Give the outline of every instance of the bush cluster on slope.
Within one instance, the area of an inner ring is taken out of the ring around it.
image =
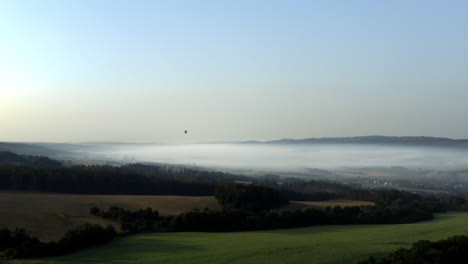
[[[424,240],[419,241],[413,244],[411,248],[407,249],[399,249],[377,261],[374,257],[370,257],[357,263],[358,264],[434,264],[463,264],[467,263],[468,257],[468,236],[453,236],[453,237],[435,242]]]
[[[22,229],[18,229],[11,231],[8,229],[0,229],[0,253],[1,251],[0,257],[7,258],[24,258],[41,257],[61,255],[76,251],[80,249],[87,248],[99,244],[105,243],[115,238],[117,234],[115,230],[112,226],[102,227],[98,225],[86,224],[75,229],[69,231],[58,241],[47,242],[42,242],[35,237],[30,236]]]

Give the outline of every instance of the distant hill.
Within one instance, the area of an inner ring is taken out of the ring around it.
[[[57,151],[58,150],[43,146],[37,143],[28,143],[6,142],[0,142],[0,151],[5,151],[12,152],[17,154],[36,155],[43,155],[48,156],[53,155],[57,153]]]
[[[118,165],[139,162],[131,156],[125,155],[125,148],[133,148],[153,146],[171,146],[166,144],[150,143],[94,142],[80,143],[31,143],[9,142],[0,142],[0,151],[6,151],[22,155],[29,155],[44,156],[58,160],[65,160],[72,161],[77,164],[113,164]],[[359,145],[363,146],[368,145],[403,146],[453,148],[453,149],[468,150],[468,139],[455,139],[436,137],[414,136],[395,137],[391,136],[361,136],[357,137],[341,137],[319,138],[291,139],[284,139],[269,141],[237,141],[215,142],[201,142],[198,144],[223,144],[258,145],[323,145],[327,144],[354,145]]]
[[[241,143],[248,144],[367,144],[398,145],[421,146],[444,147],[468,147],[468,139],[455,139],[435,137],[413,136],[398,137],[384,136],[361,136],[359,137],[342,137],[320,138],[292,139],[285,139],[261,142],[262,141],[246,141]]]

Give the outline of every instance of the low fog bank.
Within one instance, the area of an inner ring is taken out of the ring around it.
[[[306,171],[312,168],[325,169],[329,170],[344,168],[384,167],[398,166],[416,169],[451,170],[464,169],[468,168],[468,150],[428,147],[416,147],[373,145],[328,145],[324,144],[310,145],[239,144],[202,144],[180,145],[155,145],[121,144],[119,145],[99,145],[99,147],[86,149],[87,155],[116,161],[135,162],[152,162],[232,169],[248,169],[262,171]]]

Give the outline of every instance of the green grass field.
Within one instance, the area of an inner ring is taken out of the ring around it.
[[[14,260],[12,264],[85,264],[92,263],[147,264],[162,263],[166,264],[197,263],[204,264],[217,263],[236,263],[240,264],[251,263],[266,263],[270,264],[295,263],[350,264],[369,255],[380,256],[401,247],[407,247],[413,242],[423,239],[436,240],[455,235],[468,234],[468,213],[439,214],[435,220],[413,224],[391,225],[324,226],[284,230],[252,232],[220,233],[157,233],[136,235],[117,240],[107,245],[75,253],[67,256],[35,260]]]

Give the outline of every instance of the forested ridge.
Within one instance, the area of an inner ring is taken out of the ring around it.
[[[25,165],[38,168],[58,168],[62,167],[62,163],[60,161],[54,160],[44,156],[19,155],[11,152],[5,151],[0,151],[0,165],[8,164],[9,165]]]
[[[215,188],[215,183],[209,182],[190,180],[176,179],[177,176],[171,177],[150,177],[134,173],[129,173],[110,166],[101,167],[99,166],[79,166],[67,168],[37,168],[28,166],[0,165],[0,190],[13,190],[66,193],[81,194],[117,194],[140,195],[193,195],[198,196],[209,195],[213,195]]]

